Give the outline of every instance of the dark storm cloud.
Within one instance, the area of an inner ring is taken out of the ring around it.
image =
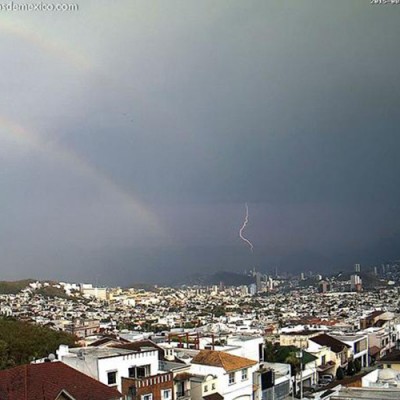
[[[0,78],[2,118],[40,137],[40,148],[16,140],[9,123],[1,125],[2,226],[0,234],[5,276],[36,275],[86,280],[98,273],[111,282],[109,267],[119,271],[121,281],[132,273],[132,279],[158,279],[160,267],[179,272],[197,269],[239,269],[255,264],[268,268],[278,263],[287,268],[324,267],[358,261],[373,262],[393,256],[398,237],[399,171],[399,60],[398,46],[400,6],[371,6],[368,1],[181,1],[162,2],[150,1],[120,1],[111,8],[108,2],[85,2],[78,13],[57,15],[8,14],[0,29],[1,63],[4,73]],[[247,232],[257,248],[253,259],[237,237],[246,201],[250,203],[250,221]],[[158,220],[160,230],[150,229],[140,212],[127,212],[130,201],[142,204]],[[68,154],[67,162],[45,152],[47,141]],[[72,166],[74,153],[82,168]]]

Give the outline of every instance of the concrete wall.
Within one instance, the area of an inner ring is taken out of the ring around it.
[[[117,389],[121,392],[121,377],[129,377],[129,368],[136,366],[150,365],[150,375],[155,375],[158,371],[158,351],[151,351],[149,352],[145,352],[120,356],[98,359],[98,380],[107,385],[108,383],[108,372],[117,371]]]

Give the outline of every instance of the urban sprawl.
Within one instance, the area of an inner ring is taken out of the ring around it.
[[[253,269],[242,275],[253,283],[234,286],[222,281],[213,285],[184,285],[177,287],[152,286],[127,288],[96,287],[92,284],[43,281],[30,281],[17,293],[0,294],[0,313],[3,320],[11,319],[74,335],[75,346],[60,343],[54,353],[33,359],[29,362],[0,370],[0,399],[109,400],[114,399],[149,400],[280,400],[293,398],[314,399],[400,399],[400,266],[396,261],[364,270],[360,264],[355,264],[350,273],[339,273],[329,276],[304,272],[296,276],[281,274],[264,274]]]

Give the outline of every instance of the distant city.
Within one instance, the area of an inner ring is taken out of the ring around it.
[[[67,334],[69,339],[59,337],[47,354],[36,352],[31,358],[30,373],[50,374],[62,367],[63,375],[76,374],[75,379],[95,378],[104,399],[118,398],[143,400],[160,399],[168,400],[275,399],[301,398],[306,399],[357,399],[365,393],[373,393],[379,400],[400,395],[400,263],[394,261],[366,268],[357,263],[351,270],[328,276],[305,271],[295,276],[283,272],[261,273],[254,267],[241,274],[218,272],[209,279],[221,279],[217,284],[204,285],[198,284],[171,287],[138,284],[131,287],[98,287],[92,283],[78,283],[28,280],[0,283],[0,331],[10,321],[41,327],[51,332]],[[60,379],[58,383],[67,393],[73,383]],[[15,373],[24,373],[17,360],[13,359]],[[0,372],[0,392],[8,382]]]

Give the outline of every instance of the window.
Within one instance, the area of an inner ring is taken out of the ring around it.
[[[324,365],[326,364],[326,356],[324,356],[326,355],[322,356],[321,360],[321,364]]]
[[[152,400],[152,394],[150,393],[151,394],[146,394],[141,396],[141,400]]]
[[[111,371],[107,373],[107,379],[108,385],[115,385],[117,382],[117,371]]]
[[[248,372],[247,367],[246,369],[242,369],[242,380],[247,380],[248,376]]]
[[[211,388],[213,390],[217,389],[216,388],[216,387],[215,383],[212,383]]]
[[[171,390],[163,390],[162,393],[162,399],[167,400],[171,398]]]
[[[204,385],[204,392],[208,392],[208,385]]]
[[[128,376],[131,378],[139,378],[137,379],[148,377],[146,376],[150,376],[150,365],[145,365],[143,366],[133,366],[128,369]]]
[[[230,374],[229,372],[229,383],[230,385],[235,383],[235,372],[231,372]]]

